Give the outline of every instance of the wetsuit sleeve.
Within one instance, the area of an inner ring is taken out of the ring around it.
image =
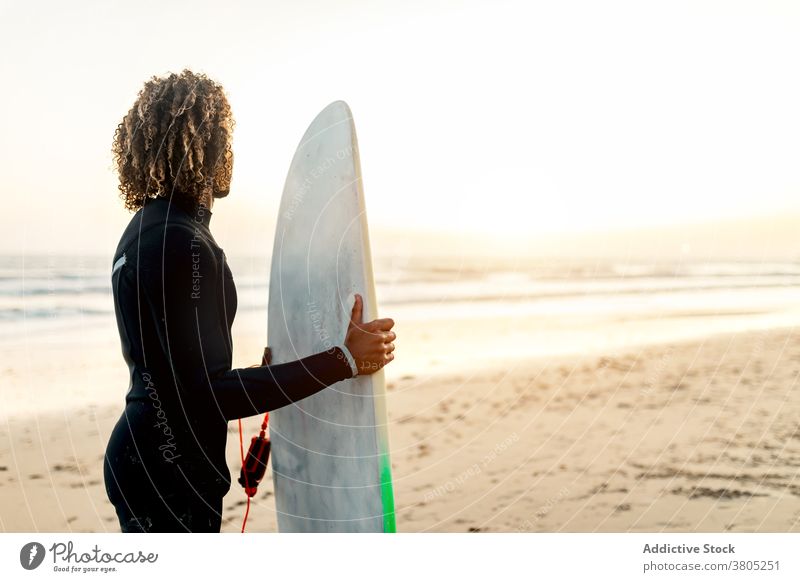
[[[229,420],[255,415],[279,408],[307,397],[334,383],[357,375],[340,346],[292,362],[251,368],[231,369],[231,343],[221,290],[224,271],[211,246],[187,226],[171,225],[164,232],[163,244],[153,245],[148,257],[143,257],[149,262],[144,283],[154,311],[161,348],[165,353],[181,398],[210,400],[216,403],[222,416]]]
[[[349,350],[344,343],[340,343],[337,347],[342,351],[350,366],[352,372],[352,376],[357,376],[359,372],[357,365],[354,358]]]

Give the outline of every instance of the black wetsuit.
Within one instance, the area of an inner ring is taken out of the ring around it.
[[[122,531],[219,531],[222,498],[230,487],[231,480],[225,457],[228,421],[276,409],[304,398],[336,382],[353,376],[353,369],[340,346],[290,363],[232,370],[231,327],[237,307],[236,289],[224,254],[209,231],[210,211],[202,207],[188,209],[160,198],[151,200],[133,216],[115,252],[112,273],[113,295],[123,354],[131,374],[125,410],[112,432],[106,451],[104,474],[107,494],[117,511]]]

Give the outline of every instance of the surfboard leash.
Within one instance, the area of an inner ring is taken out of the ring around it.
[[[242,467],[238,481],[244,488],[247,498],[247,502],[241,532],[244,533],[249,512],[251,498],[256,495],[258,487],[266,472],[270,451],[270,440],[266,433],[268,427],[269,413],[266,413],[259,435],[252,438],[246,458],[243,449],[243,435],[241,419],[239,420],[240,451],[242,463]]]
[[[246,508],[242,526],[241,533],[244,533],[250,509],[251,498],[256,495],[258,487],[266,472],[270,451],[270,440],[267,434],[269,419],[269,411],[264,416],[259,435],[253,437],[246,458],[243,447],[243,432],[241,419],[238,420],[240,444],[240,453],[242,466],[238,481],[243,487],[247,496]],[[262,365],[268,365],[268,358],[269,352],[267,348],[262,359]]]

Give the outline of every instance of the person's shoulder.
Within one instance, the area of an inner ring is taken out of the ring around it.
[[[212,243],[205,234],[190,224],[182,222],[169,222],[158,228],[149,230],[143,240],[143,245],[158,252],[160,248],[165,256],[180,257],[186,254],[194,255],[201,254],[211,257],[215,255]]]
[[[120,250],[133,245],[141,246],[143,241],[148,242],[164,236],[165,227],[171,224],[187,224],[184,218],[180,212],[169,213],[170,208],[168,203],[161,199],[153,199],[137,210],[131,217],[120,238],[119,245]]]
[[[205,228],[195,223],[178,206],[170,207],[168,202],[157,199],[135,213],[122,236],[114,257],[125,256],[139,267],[139,272],[160,271],[162,265],[170,264],[170,268],[180,268],[180,264],[188,260],[197,262],[200,258],[207,264],[215,265],[217,261],[217,246]]]
[[[166,280],[176,284],[178,289],[193,277],[193,273],[202,271],[202,276],[214,279],[214,274],[219,271],[220,265],[214,250],[202,236],[198,236],[190,226],[178,223],[169,223],[159,228],[148,231],[147,236],[142,237],[138,246],[134,246],[131,250],[137,256],[135,261],[140,279],[144,285],[152,285],[160,289]]]

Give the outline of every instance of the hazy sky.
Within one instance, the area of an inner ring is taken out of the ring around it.
[[[236,116],[234,181],[231,196],[215,205],[212,229],[228,252],[268,253],[284,177],[298,140],[317,111],[335,99],[347,100],[356,118],[371,231],[378,236],[401,229],[438,230],[514,241],[525,236],[635,229],[733,219],[783,216],[782,229],[796,230],[786,217],[800,214],[800,5],[795,2],[674,1],[666,2],[408,2],[156,2],[3,2],[0,6],[0,101],[4,207],[0,215],[0,252],[112,252],[129,216],[118,199],[109,148],[114,130],[146,78],[187,67],[205,72],[226,86]],[[740,237],[761,236],[745,228]]]

